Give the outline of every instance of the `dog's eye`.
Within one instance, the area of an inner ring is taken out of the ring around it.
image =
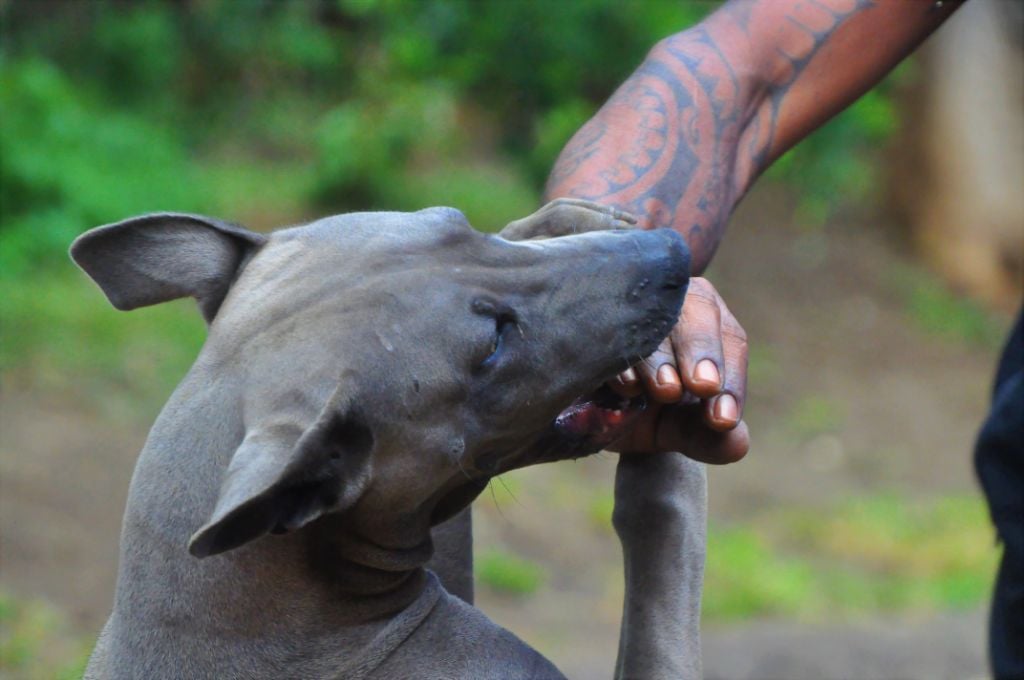
[[[493,328],[488,345],[479,345],[479,355],[474,360],[474,370],[488,369],[498,362],[504,353],[503,349],[507,342],[509,331],[518,329],[518,319],[516,313],[511,307],[488,298],[478,298],[472,301],[471,311],[476,315],[493,323]]]
[[[503,348],[504,340],[508,332],[515,326],[516,322],[515,318],[510,314],[502,314],[495,315],[495,328],[488,354],[481,364],[484,366],[493,363],[500,355]]]

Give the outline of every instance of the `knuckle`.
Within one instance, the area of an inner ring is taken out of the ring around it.
[[[690,301],[701,304],[717,307],[717,296],[705,286],[694,286],[691,279],[691,283],[686,293],[686,301]]]
[[[671,351],[667,351],[660,348],[644,359],[642,363],[653,371],[662,365],[667,364],[676,365],[675,356]]]
[[[723,358],[723,347],[719,336],[709,333],[688,333],[677,336],[675,346],[675,356],[678,360],[695,363],[705,358],[714,360],[718,364]]]
[[[722,320],[721,332],[723,337],[730,339],[743,346],[747,346],[748,340],[747,333],[735,318],[730,316]]]
[[[721,297],[714,285],[706,277],[691,277],[688,290],[693,290],[703,298],[718,304]]]
[[[725,373],[723,384],[723,391],[733,396],[736,401],[738,410],[742,412],[745,399],[747,384],[747,364],[745,360],[743,361],[730,361]]]
[[[724,354],[722,344],[714,338],[706,338],[690,343],[687,347],[685,353],[686,358],[695,363],[705,359],[711,359],[721,371],[721,366],[724,360]]]

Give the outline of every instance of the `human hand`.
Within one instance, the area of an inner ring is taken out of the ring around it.
[[[748,355],[746,333],[707,278],[691,278],[679,321],[655,352],[610,383],[611,388],[626,396],[646,395],[650,404],[628,433],[607,448],[622,453],[678,451],[693,459],[712,464],[723,464],[739,461],[749,450],[749,433],[742,416],[746,388]]]

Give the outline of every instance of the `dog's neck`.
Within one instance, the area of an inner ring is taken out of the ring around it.
[[[238,645],[240,640],[300,640],[305,635],[315,635],[327,650],[365,643],[394,615],[416,600],[427,583],[423,566],[431,556],[429,529],[424,523],[421,540],[404,530],[398,549],[395,541],[362,539],[349,529],[344,517],[325,517],[292,534],[266,536],[240,548],[200,560],[187,553],[188,537],[206,520],[217,494],[227,456],[241,441],[243,428],[240,411],[229,404],[230,386],[205,379],[200,373],[185,379],[154,426],[137,465],[126,510],[114,618],[129,635],[146,630],[151,637],[162,631],[168,635],[137,642],[154,645],[153,639],[165,639],[170,646],[178,635],[188,634],[200,639],[211,652]],[[263,654],[256,644],[250,653]],[[198,641],[188,647],[195,652]]]
[[[355,623],[377,620],[384,616],[396,613],[412,602],[422,590],[424,566],[433,554],[429,530],[410,547],[392,547],[359,536],[353,531],[346,516],[325,516],[291,537],[300,547],[302,558],[300,565],[301,577],[333,594],[349,613],[348,617]],[[278,538],[269,536],[261,541],[265,544],[275,542]]]

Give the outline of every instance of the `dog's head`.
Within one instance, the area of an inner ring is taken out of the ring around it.
[[[603,231],[519,243],[475,231],[456,209],[435,208],[413,213],[364,213],[335,216],[265,236],[209,218],[177,214],[149,215],[94,229],[74,242],[72,256],[121,310],[188,296],[195,297],[211,329],[197,364],[210,379],[233,381],[246,436],[231,457],[210,521],[193,536],[190,551],[200,557],[231,549],[263,535],[297,529],[322,516],[343,517],[369,536],[389,526],[438,523],[466,506],[495,474],[532,463],[589,454],[615,438],[638,405],[607,395],[586,399],[605,381],[652,351],[674,323],[686,289],[688,257],[683,240],[671,231]]]

